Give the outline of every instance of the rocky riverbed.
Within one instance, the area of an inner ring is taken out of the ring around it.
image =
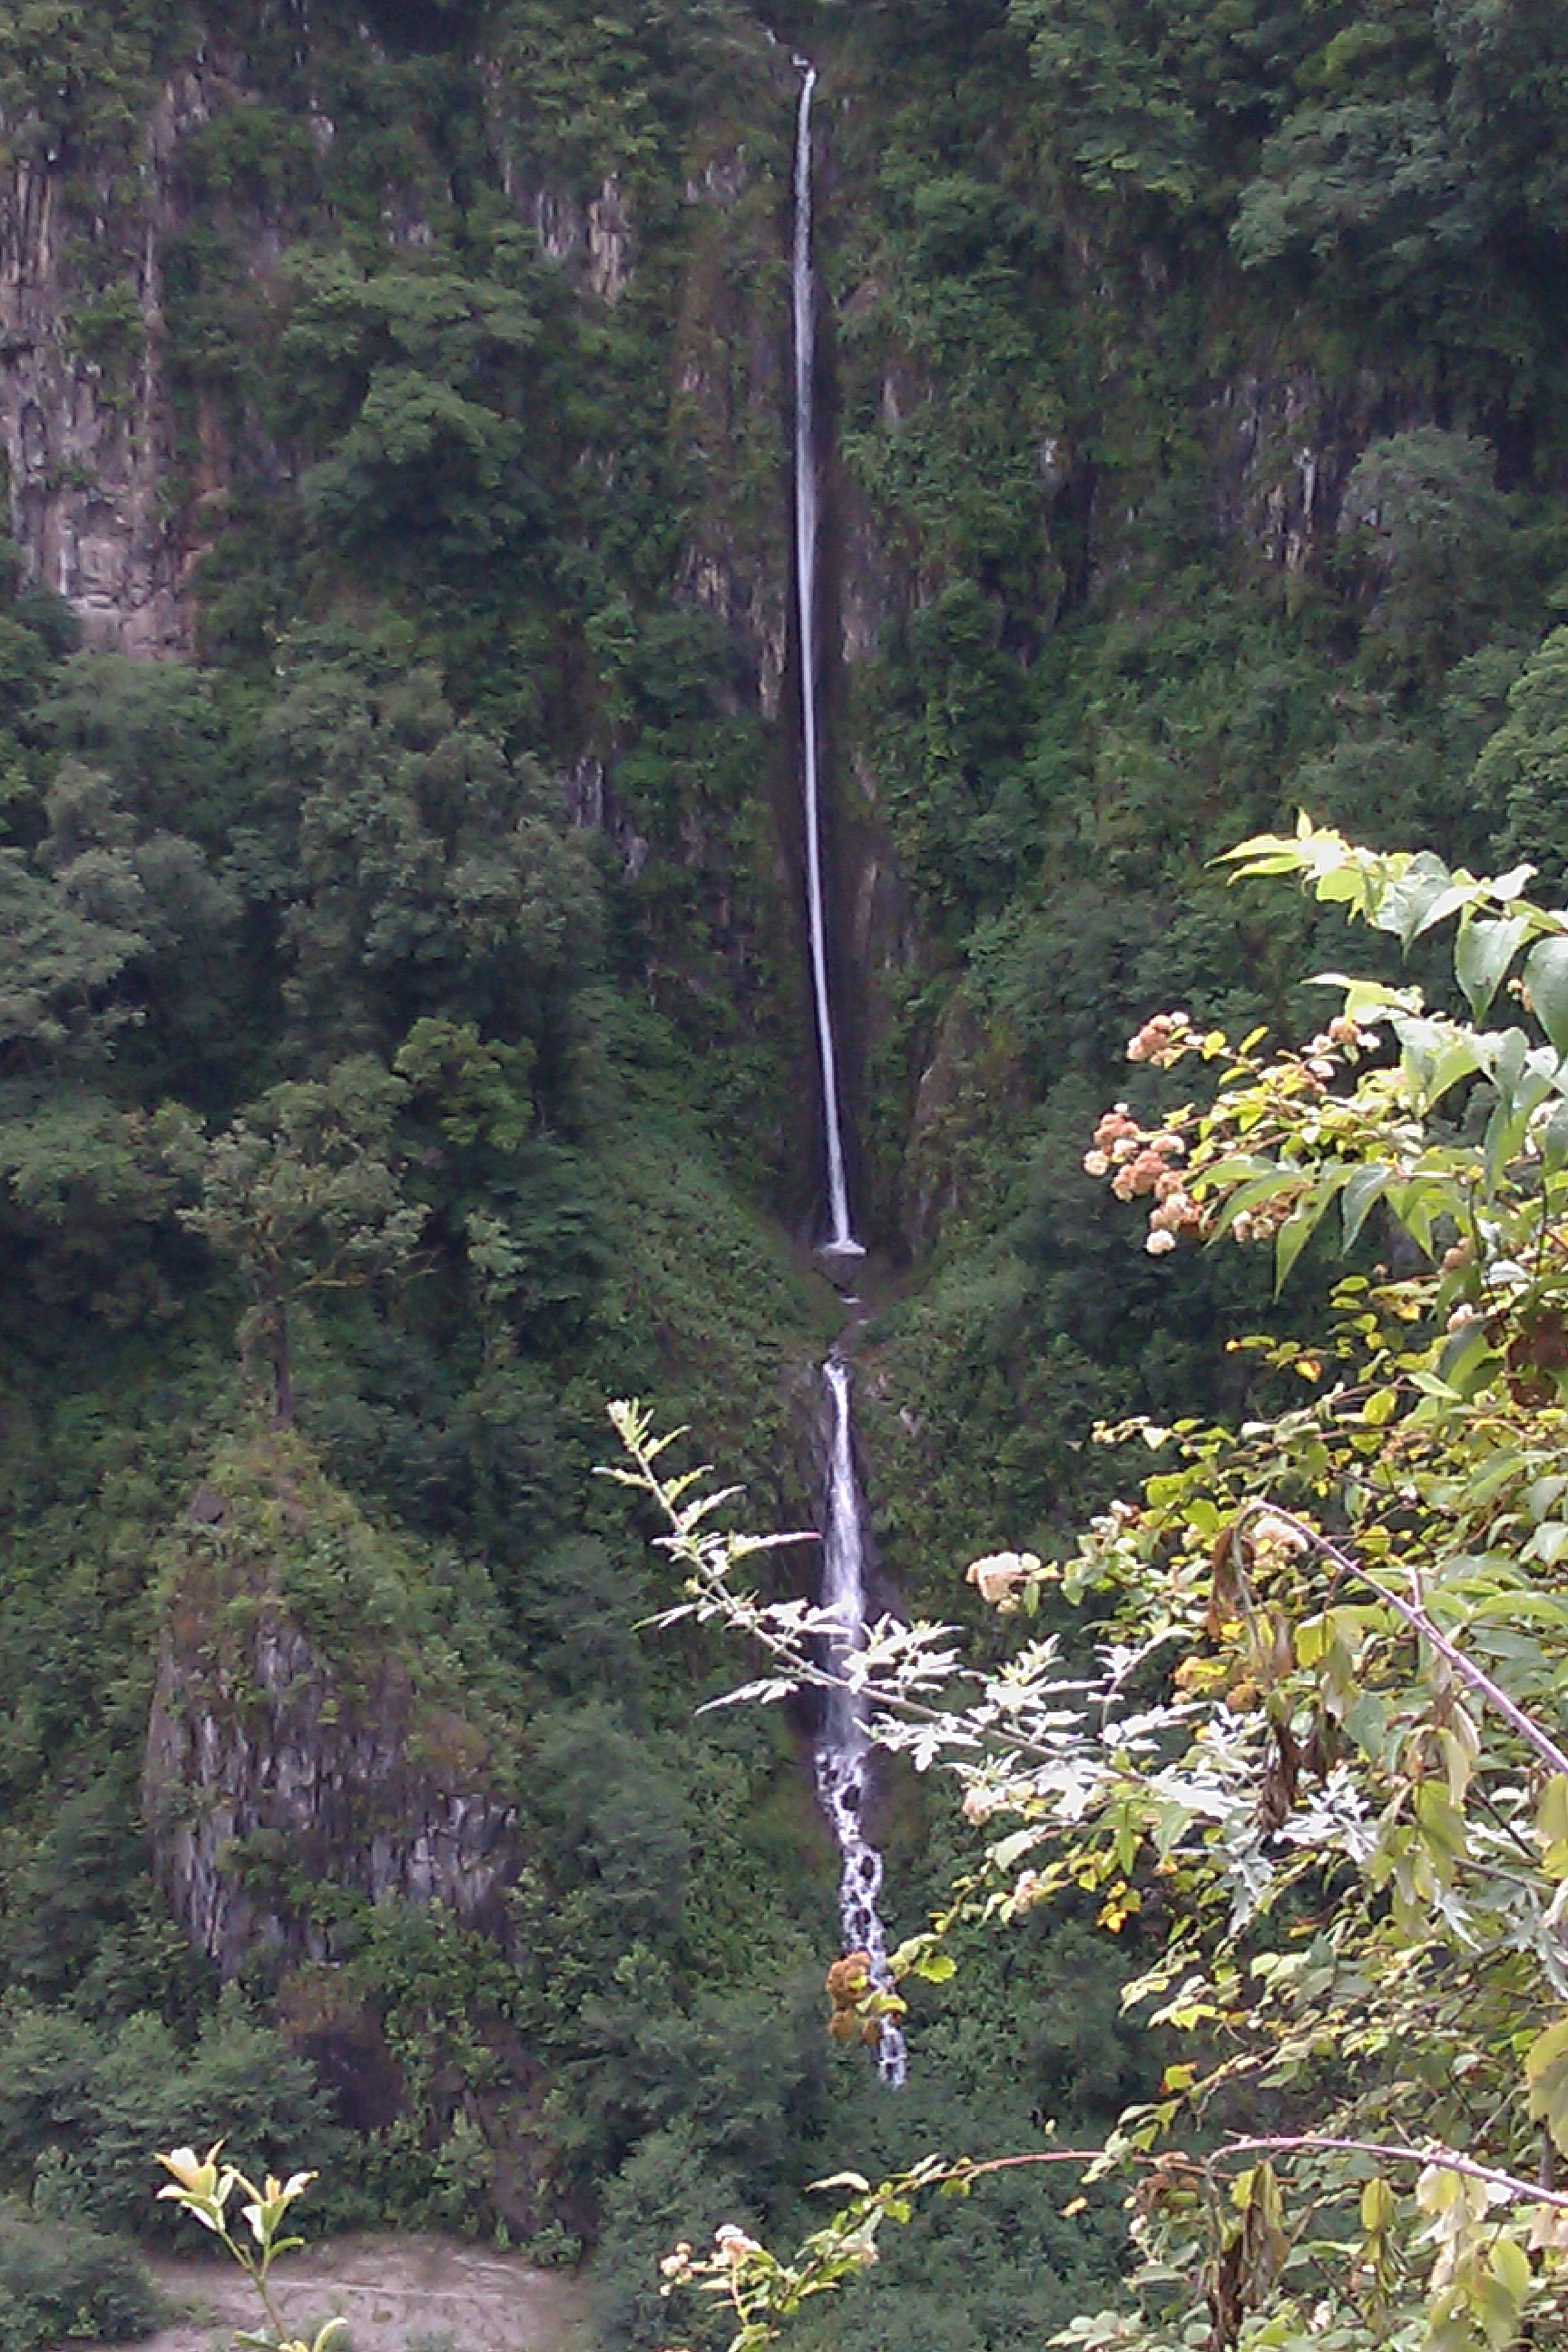
[[[402,2234],[342,2238],[283,2259],[274,2269],[275,2296],[288,2326],[310,2342],[323,2319],[339,2315],[348,2323],[348,2335],[335,2339],[342,2352],[563,2352],[580,2313],[580,2291],[568,2274],[532,2266],[522,2258],[432,2236]],[[240,2273],[216,2262],[193,2257],[153,2257],[149,2264],[169,2301],[170,2322],[141,2344],[140,2352],[226,2352],[236,2328],[254,2328],[261,2318],[254,2293]],[[107,2347],[83,2346],[79,2352],[109,2352]]]

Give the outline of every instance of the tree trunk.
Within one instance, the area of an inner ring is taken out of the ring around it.
[[[268,1318],[268,1349],[273,1384],[273,1426],[279,1429],[292,1428],[294,1418],[294,1391],[289,1351],[286,1302],[280,1296],[272,1302]]]

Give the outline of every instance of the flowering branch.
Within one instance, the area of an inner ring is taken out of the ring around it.
[[[187,2146],[157,2155],[156,2160],[173,2178],[157,2192],[159,2200],[171,2200],[187,2211],[218,2239],[255,2286],[273,2331],[271,2336],[242,2335],[236,2341],[258,2352],[324,2352],[332,2336],[347,2325],[339,2317],[325,2322],[311,2344],[289,2336],[268,2285],[268,2274],[276,2257],[304,2243],[299,2237],[284,2235],[289,2207],[319,2176],[313,2171],[295,2172],[284,2182],[268,2174],[260,2189],[232,2166],[216,2163],[223,2143],[215,2141],[202,2159]],[[230,2231],[226,2208],[237,2188],[248,2201],[240,2208],[259,2252],[255,2253]]]

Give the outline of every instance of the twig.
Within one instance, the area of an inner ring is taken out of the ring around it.
[[[1323,2152],[1362,2155],[1389,2162],[1408,2163],[1454,2172],[1506,2190],[1511,2199],[1568,2210],[1568,2193],[1549,2189],[1437,2146],[1424,2147],[1320,2135],[1242,2136],[1229,2140],[1205,2159],[1180,2150],[1139,2153],[1134,2160],[1152,2170],[1179,2168],[1195,2172],[1234,2157],[1250,2153],[1306,2154]],[[932,2174],[925,2185],[956,2179],[967,2181],[1013,2168],[1065,2164],[1084,2166],[1104,2162],[1106,2150],[1052,2149],[1026,2151],[977,2162],[961,2159]]]
[[[1506,2190],[1510,2196],[1532,2204],[1546,2204],[1568,2210],[1568,2195],[1439,2147],[1418,2147],[1311,2134],[1297,2136],[1262,2136],[1240,2137],[1228,2141],[1218,2153],[1222,2158],[1247,2153],[1302,2153],[1329,2152],[1363,2155],[1386,2161],[1411,2163],[1453,2172]]]
[[[1265,1512],[1284,1523],[1347,1573],[1363,1583],[1447,1661],[1458,1675],[1485,1698],[1556,1773],[1568,1778],[1568,1757],[1510,1696],[1435,1625],[1426,1612],[1383,1584],[1350,1554],[1288,1509],[1259,1496],[1244,1507],[1241,1518]]]

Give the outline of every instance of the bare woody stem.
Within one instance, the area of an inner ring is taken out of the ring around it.
[[[1500,1685],[1437,1628],[1425,1611],[1382,1583],[1349,1553],[1289,1510],[1260,1497],[1244,1507],[1240,1520],[1264,1512],[1287,1526],[1351,1577],[1366,1586],[1453,1667],[1454,1671],[1522,1737],[1554,1773],[1568,1777],[1568,1756]]]
[[[225,2227],[217,2233],[237,2263],[249,2277],[255,2286],[280,2345],[285,2341],[285,2324],[273,2301],[266,2279],[267,2262],[258,2264],[247,2249],[236,2241]],[[242,2179],[239,2185],[249,2189],[251,2185]]]
[[[1440,2146],[1418,2147],[1329,2136],[1309,2134],[1244,2137],[1232,2139],[1206,2158],[1189,2158],[1177,2151],[1140,2156],[1137,2161],[1154,2169],[1178,2164],[1196,2174],[1219,2162],[1246,2154],[1291,2154],[1336,2153],[1360,2155],[1388,2162],[1415,2165],[1456,2173],[1501,2189],[1522,2202],[1568,2210],[1568,2195],[1469,2158]],[[1087,2166],[1105,2161],[1105,2150],[1054,2149],[1027,2151],[976,2162],[959,2161],[932,2174],[926,2185],[956,2179],[971,2180],[1010,2169],[1066,2164]]]
[[[1364,2155],[1383,2161],[1419,2165],[1452,2172],[1505,2190],[1522,2202],[1568,2210],[1568,2195],[1459,2155],[1444,2147],[1423,2147],[1309,2134],[1298,2136],[1256,2136],[1229,2140],[1218,2153],[1223,2157],[1249,2153],[1310,2154],[1319,2152]]]
[[[793,1681],[811,1687],[849,1691],[872,1697],[890,1713],[943,1727],[952,1719],[945,1711],[896,1690],[889,1690],[872,1683],[858,1686],[816,1660],[765,1622],[760,1610],[746,1612],[743,1604],[739,1617],[730,1617],[774,1659],[786,1667]],[[648,1494],[661,1508],[673,1532],[657,1541],[686,1562],[701,1591],[716,1604],[731,1610],[739,1599],[726,1580],[726,1562],[715,1567],[704,1553],[701,1541],[676,1507],[647,1452],[621,1431],[622,1440],[637,1466],[637,1475],[613,1469],[607,1475]],[[979,1735],[979,1741],[1047,1763],[1056,1761],[1053,1750],[1014,1730],[1004,1735]],[[782,1544],[796,1538],[782,1537],[771,1540]]]

